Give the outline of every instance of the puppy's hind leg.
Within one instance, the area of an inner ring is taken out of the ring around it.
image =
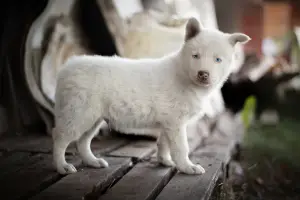
[[[159,163],[165,166],[171,167],[175,166],[174,162],[172,160],[170,153],[169,141],[167,139],[165,133],[162,132],[159,137],[157,143],[157,159]]]
[[[102,158],[97,158],[93,153],[91,150],[91,142],[93,138],[97,135],[100,129],[103,125],[103,123],[105,123],[102,119],[98,119],[91,129],[86,132],[81,136],[77,142],[77,149],[84,163],[89,166],[97,168],[106,167],[108,167],[108,163]]]
[[[66,150],[69,144],[74,141],[71,137],[63,137],[64,135],[68,135],[61,132],[57,133],[58,129],[57,131],[55,127],[53,130],[52,138],[53,136],[53,158],[54,164],[57,170],[60,174],[69,174],[77,172],[76,168],[71,164],[66,162],[65,157]]]

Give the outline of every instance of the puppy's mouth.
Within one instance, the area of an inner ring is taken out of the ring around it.
[[[197,78],[197,84],[204,87],[209,87],[211,85],[211,81],[209,79],[205,79],[205,80],[198,77]]]
[[[209,87],[211,84],[209,82],[205,82],[199,81],[199,85],[205,87]]]

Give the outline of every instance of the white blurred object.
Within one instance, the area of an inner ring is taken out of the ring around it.
[[[189,18],[193,17],[199,20],[200,20],[200,16],[198,11],[196,7],[194,6],[190,0],[163,0],[167,7],[167,10],[163,12],[154,9],[150,9],[149,12],[151,16],[155,18],[157,22],[163,25],[170,27],[176,27],[181,26],[185,23],[186,23]]]
[[[60,0],[49,0],[46,7],[40,16],[35,20],[31,26],[26,38],[24,68],[26,81],[30,90],[31,94],[37,103],[47,110],[51,113],[53,113],[53,106],[45,97],[40,88],[38,81],[36,73],[33,69],[39,69],[40,61],[39,54],[40,56],[41,51],[45,28],[46,21],[52,16],[56,16],[62,14],[69,15],[73,7],[75,0],[62,1]],[[43,113],[41,113],[41,114],[43,118]]]
[[[229,172],[230,176],[242,176],[244,175],[244,171],[240,163],[235,161],[231,161],[229,164]]]
[[[273,39],[269,38],[265,38],[262,42],[262,51],[264,55],[268,57],[277,55],[279,52],[278,44],[277,46]]]
[[[258,67],[253,68],[249,73],[249,76],[250,80],[254,82],[261,78],[275,63],[276,61],[274,57],[270,56],[265,56],[261,61]]]
[[[296,38],[297,49],[293,49],[291,53],[291,59],[290,64],[291,62],[291,67],[294,69],[299,69],[300,67],[300,54],[299,56],[300,52],[299,53],[300,45],[300,27],[298,26],[297,25],[294,29],[294,31]]]
[[[277,111],[275,110],[269,110],[271,109],[263,111],[259,118],[260,122],[263,124],[270,125],[274,125],[278,123],[279,121],[279,115]]]
[[[244,63],[245,59],[244,48],[242,45],[238,44],[237,44],[235,48],[236,50],[236,52],[234,60],[235,64],[234,64],[232,69],[232,73],[237,73],[240,69]]]
[[[36,25],[36,29],[32,35],[31,44],[32,48],[40,48],[43,37],[45,21],[51,16],[55,16],[57,15],[64,14],[69,15],[69,13],[70,13],[74,3],[75,3],[75,0],[62,1],[60,0],[50,0],[45,10],[45,11],[34,23],[38,22],[39,26],[37,24],[33,24],[32,26]]]
[[[284,101],[285,99],[285,93],[287,90],[291,90],[300,91],[300,77],[298,76],[294,78],[289,81],[283,83],[278,85],[276,89],[277,94],[279,98],[279,100]]]
[[[298,26],[294,28],[294,31],[296,35],[298,43],[300,43],[300,27]]]
[[[113,0],[113,2],[117,9],[118,13],[119,14],[121,18],[125,19],[129,19],[130,18],[136,13],[141,12],[143,11],[143,7],[141,2],[139,1],[141,0],[125,0],[127,1],[121,0]]]
[[[55,25],[53,25],[53,31],[50,38],[48,38],[48,46],[45,53],[44,57],[42,59],[40,70],[41,71],[40,76],[40,82],[43,94],[53,103],[55,102],[55,95],[56,83],[58,72],[62,69],[63,65],[68,58],[74,55],[78,55],[89,54],[87,50],[81,46],[80,39],[76,35],[76,28],[69,17],[65,16],[61,16],[56,18]]]

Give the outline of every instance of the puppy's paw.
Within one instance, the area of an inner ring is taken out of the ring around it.
[[[74,165],[70,164],[66,163],[68,164],[65,164],[57,168],[57,170],[60,174],[65,175],[75,173],[77,172],[76,167],[75,169]]]
[[[158,157],[157,159],[159,163],[167,167],[174,167],[175,165],[175,163],[170,159],[165,158],[161,157]]]
[[[90,162],[86,163],[88,166],[96,168],[106,168],[110,165],[102,158],[97,158],[97,159],[89,161]]]
[[[198,174],[203,174],[205,173],[205,169],[201,166],[199,165],[190,164],[189,166],[188,164],[185,166],[177,166],[177,169],[181,172],[187,174],[195,175]]]

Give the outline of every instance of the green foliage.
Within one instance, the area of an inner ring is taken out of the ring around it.
[[[248,132],[245,136],[244,141],[244,145],[247,149],[251,150],[253,155],[266,155],[274,159],[279,160],[286,163],[290,166],[296,167],[300,167],[300,135],[299,133],[300,125],[298,121],[285,119],[280,122],[276,125],[264,125],[256,123],[249,128]]]
[[[253,118],[255,113],[256,107],[256,98],[253,96],[249,96],[245,101],[244,106],[242,112],[242,119],[245,129],[248,129],[250,125],[251,121]]]

